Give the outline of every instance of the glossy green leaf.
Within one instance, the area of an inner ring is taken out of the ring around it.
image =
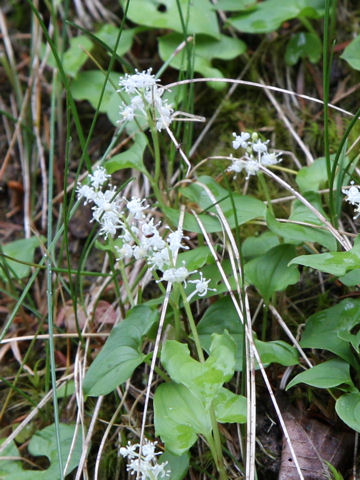
[[[95,70],[90,70],[88,71],[80,72],[72,82],[71,85],[71,92],[75,100],[87,100],[95,110],[96,109],[100,98],[100,94],[105,80],[105,75],[101,71]],[[119,116],[120,105],[123,101],[119,94],[116,91],[120,76],[116,72],[111,72],[108,83],[107,83],[101,105],[99,111],[107,114],[110,120],[115,126]],[[122,94],[125,101],[128,97],[124,94]]]
[[[174,382],[184,384],[200,401],[201,399],[206,407],[210,406],[216,393],[220,390],[223,384],[231,379],[234,373],[235,363],[235,345],[234,341],[229,334],[213,334],[209,351],[210,355],[204,363],[200,363],[191,357],[189,349],[187,345],[174,340],[168,340],[163,347],[160,360]]]
[[[234,228],[236,224],[241,225],[256,218],[264,218],[266,210],[264,203],[254,197],[232,193],[234,203],[236,212],[236,219],[233,210],[233,205],[229,196],[229,192],[218,184],[212,177],[206,176],[202,176],[197,179],[209,188],[222,210],[231,228]],[[216,209],[204,188],[200,185],[196,184],[192,184],[181,190],[181,193],[192,202],[196,203],[203,209],[216,215]],[[221,231],[220,223],[217,231]]]
[[[113,50],[115,47],[117,37],[119,32],[119,28],[114,25],[108,23],[103,25],[96,33],[96,37],[98,38]],[[116,53],[120,57],[129,51],[131,48],[134,37],[136,33],[136,29],[135,28],[131,29],[122,29],[120,40]]]
[[[300,59],[308,58],[310,62],[315,63],[319,61],[321,57],[322,51],[322,46],[321,41],[319,37],[313,33],[300,32],[292,36],[286,48],[285,55],[285,60],[287,64],[291,66],[296,64]]]
[[[360,35],[359,35],[353,39],[346,47],[340,58],[344,59],[350,66],[356,70],[360,70]]]
[[[221,231],[221,225],[218,219],[207,214],[199,214],[198,216],[204,227],[207,233],[212,233]],[[197,233],[201,233],[201,228],[200,228],[196,219],[192,214],[186,212],[184,218],[183,226],[184,230],[191,232]],[[180,215],[180,210],[168,207],[164,207],[163,211],[166,216],[174,226],[178,224]]]
[[[194,444],[197,438],[197,434],[210,435],[211,431],[211,421],[209,411],[203,406],[202,402],[183,385],[171,382],[162,384],[156,389],[154,396],[154,421],[156,434],[160,436],[165,443],[167,449],[177,455],[183,455]]]
[[[249,10],[252,8],[256,8],[256,4],[257,4],[256,0],[218,0],[216,4],[213,5],[213,8],[217,10],[230,11],[236,11]]]
[[[215,413],[216,418],[218,422],[223,423],[245,423],[247,419],[247,401],[245,397],[240,395],[237,395],[230,391],[222,387],[219,392],[218,392],[214,401]]]
[[[335,406],[336,411],[342,421],[355,431],[360,432],[360,393],[358,390],[357,392],[344,394],[337,399]]]
[[[212,66],[212,59],[230,60],[244,53],[246,49],[246,45],[242,40],[235,38],[222,35],[217,39],[206,36],[197,35],[194,40],[194,44],[190,44],[193,59],[192,64],[194,70],[205,77],[215,77],[220,78],[224,76],[219,69]],[[164,36],[159,39],[159,54],[163,61],[167,61],[172,55],[178,46],[184,39],[183,34],[173,33]],[[174,68],[186,71],[188,68],[188,55],[186,49],[182,49],[184,50],[178,54],[171,60],[170,65]],[[223,87],[227,84],[219,83],[214,83],[213,86],[218,89]]]
[[[94,396],[104,395],[111,392],[119,385],[129,379],[136,367],[142,363],[145,357],[141,350],[142,340],[156,321],[157,319],[157,312],[146,306],[137,306],[130,310],[130,311],[125,319],[113,329],[103,348],[91,365],[85,376],[83,387],[85,395]]]
[[[269,229],[284,239],[284,242],[298,245],[309,241],[323,245],[328,249],[336,249],[336,241],[332,235],[328,232],[315,227],[313,228],[298,224],[292,223],[283,223],[276,220],[268,209],[266,220]]]
[[[359,269],[355,269],[347,273],[343,276],[339,277],[339,281],[343,283],[344,285],[349,286],[355,286],[359,284],[360,284],[360,267]]]
[[[356,239],[354,246],[350,251],[344,252],[329,252],[321,254],[303,255],[297,257],[290,261],[290,264],[298,264],[306,266],[337,276],[343,276],[347,271],[360,268],[360,240]]]
[[[286,289],[288,285],[298,282],[299,278],[299,271],[293,266],[288,266],[289,261],[296,255],[294,246],[286,244],[282,244],[274,247],[265,254],[250,261],[245,265],[245,278],[247,282],[255,286],[259,292],[263,297],[265,302],[268,303],[273,293]]]
[[[89,57],[87,52],[91,50],[93,46],[93,42],[85,35],[80,35],[70,39],[70,46],[65,52],[63,56],[62,63],[63,68],[66,74],[71,77],[75,77],[81,68],[88,59]],[[47,64],[53,67],[53,68],[57,67],[57,63],[51,51],[47,58]],[[45,47],[43,47],[43,54],[45,54]]]
[[[244,330],[230,297],[225,297],[218,300],[208,308],[198,324],[198,332],[201,344],[204,349],[209,353],[212,333],[216,333],[221,334],[227,331],[235,341],[236,348],[235,355],[235,370],[241,371],[243,366],[243,358]],[[287,366],[297,364],[298,362],[298,356],[295,348],[280,340],[268,342],[263,342],[257,339],[254,333],[254,341],[262,360],[264,364],[277,363]]]
[[[258,236],[250,236],[246,238],[242,244],[241,250],[243,257],[247,260],[249,260],[263,254],[280,243],[279,239],[277,235],[270,231],[267,231],[262,234]]]
[[[326,185],[328,180],[327,175],[326,161],[325,157],[321,157],[317,159],[309,166],[304,167],[300,169],[296,177],[296,182],[299,186],[300,190],[302,193],[310,191],[318,191],[322,187]],[[349,157],[346,156],[345,158],[343,167],[346,168],[350,161]],[[335,154],[330,156],[330,162],[332,166],[335,159]],[[335,185],[338,178],[338,171],[335,176]]]
[[[33,264],[35,249],[40,246],[40,239],[36,237],[31,237],[31,238],[16,240],[3,245],[2,248],[2,252],[6,255],[16,260]],[[13,261],[3,257],[0,260],[0,277],[5,281],[9,280],[7,274],[12,278],[22,279],[30,274],[30,266]]]
[[[346,341],[340,338],[338,334],[340,329],[350,325],[360,324],[360,300],[356,299],[345,299],[335,306],[318,312],[308,318],[300,343],[303,348],[317,348],[327,350],[335,354],[358,369],[360,364],[352,352],[350,344]]]
[[[143,162],[143,157],[145,149],[147,144],[147,140],[145,134],[141,133],[137,133],[135,136],[133,145],[121,153],[113,156],[110,160],[106,161],[104,165],[108,173],[111,174],[122,169],[129,168],[133,168],[139,171],[146,174],[147,172]]]
[[[207,264],[215,263],[209,247],[205,246],[198,246],[198,247],[187,250],[180,253],[177,260],[177,265],[181,266],[185,261],[186,266],[189,271],[193,271],[199,269]]]
[[[171,471],[171,480],[180,480],[184,479],[187,473],[189,468],[190,456],[188,451],[181,455],[176,455],[166,450],[158,459],[158,463],[162,464],[163,463],[167,462],[166,468]]]
[[[324,13],[324,0],[313,1],[309,0],[287,0],[285,3],[278,0],[266,0],[257,4],[257,8],[230,18],[229,23],[241,32],[252,33],[267,33],[276,30],[286,21],[301,15],[313,18],[320,18]]]
[[[24,470],[20,461],[13,460],[0,460],[0,479],[5,480],[56,480],[60,479],[60,475],[55,430],[55,425],[53,424],[35,433],[27,447],[32,456],[45,456],[49,459],[50,465],[48,469],[44,470]],[[75,425],[61,424],[59,425],[62,453],[62,463],[65,465],[72,443],[75,430]],[[69,473],[76,468],[79,462],[82,451],[82,442],[80,433],[78,433],[75,443],[72,448],[72,454],[67,471]],[[2,452],[1,456],[17,457],[21,456],[13,442]]]
[[[191,4],[186,0],[130,0],[127,13],[127,17],[133,22],[140,25],[144,25],[149,27],[172,30],[176,32],[183,33],[183,28],[179,12],[178,5],[181,9],[182,15],[186,22],[187,34],[206,34],[215,38],[219,36],[219,29],[216,15],[212,8],[212,4],[207,0],[197,0]],[[123,0],[122,1],[123,6],[127,3]]]
[[[286,366],[294,365],[298,363],[298,354],[296,349],[290,345],[283,341],[277,340],[265,342],[255,339],[254,342],[259,354],[261,359],[264,364],[277,363]]]
[[[320,388],[331,388],[343,384],[347,384],[352,385],[352,381],[350,375],[350,367],[348,363],[340,359],[332,359],[317,365],[296,375],[287,385],[286,390],[300,383],[305,383],[305,384]]]

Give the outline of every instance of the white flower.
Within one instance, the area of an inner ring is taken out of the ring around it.
[[[99,167],[94,170],[92,175],[90,174],[89,176],[90,182],[93,188],[97,190],[99,187],[103,186],[103,184],[107,182],[107,181],[110,177],[110,175],[106,173],[106,171],[104,167]]]
[[[270,166],[279,163],[281,160],[281,158],[277,158],[282,154],[280,153],[277,154],[273,153],[267,153],[267,152],[262,154],[260,161],[263,166]]]
[[[170,268],[168,269],[163,272],[163,277],[159,280],[163,281],[172,282],[170,283],[180,282],[178,283],[184,282],[186,288],[186,280],[188,276],[192,273],[196,273],[194,272],[189,272],[186,267],[182,266],[183,267],[175,268]]]
[[[127,470],[131,475],[140,474],[140,480],[156,480],[169,478],[171,471],[165,467],[167,467],[167,462],[159,464],[157,461],[157,457],[163,453],[155,451],[157,442],[151,442],[146,440],[140,452],[140,445],[138,444],[131,445],[130,443],[125,447],[121,447],[119,450],[120,455],[128,458],[129,462],[127,466]]]
[[[211,280],[209,278],[208,280],[204,278],[202,272],[200,272],[200,279],[194,280],[189,280],[189,283],[193,283],[195,286],[195,290],[187,297],[187,301],[189,302],[193,296],[197,295],[201,296],[205,296],[209,290],[214,291],[215,293],[216,289],[209,288],[208,286]]]
[[[144,211],[150,206],[142,204],[147,201],[144,199],[140,199],[136,197],[132,197],[131,201],[127,201],[127,207],[130,213],[135,219],[140,220],[144,218],[143,210]]]
[[[85,198],[85,202],[84,203],[85,205],[89,202],[94,200],[96,193],[90,186],[83,184],[85,185],[78,184],[76,189],[77,191],[78,197],[79,199],[84,198]]]
[[[345,200],[351,204],[354,205],[357,203],[360,203],[360,196],[359,187],[355,186],[354,187],[353,183],[349,189],[344,189],[342,190],[343,192],[346,196]]]
[[[235,172],[235,174],[240,173],[243,169],[245,166],[246,162],[241,159],[237,158],[235,158],[232,160],[232,164],[227,168],[227,171],[231,172]]]
[[[235,136],[235,140],[233,140],[232,145],[234,149],[237,149],[241,147],[241,148],[246,149],[248,145],[248,141],[250,138],[250,134],[247,132],[241,132],[240,135],[237,135],[234,131],[233,133],[234,138]]]
[[[259,153],[263,153],[267,152],[267,143],[270,141],[268,140],[264,141],[266,142],[262,142],[259,138],[256,143],[252,143],[252,147],[253,151]]]
[[[244,167],[247,173],[246,179],[248,179],[250,175],[254,175],[259,171],[260,167],[260,165],[258,161],[254,159],[251,158],[245,162],[245,167]]]
[[[148,257],[148,262],[150,266],[151,264],[151,270],[155,269],[163,271],[165,267],[169,265],[170,261],[169,251],[168,248],[163,248],[162,250],[154,252],[151,256]]]
[[[173,256],[180,248],[185,249],[189,249],[189,247],[181,244],[182,239],[189,239],[189,237],[185,237],[183,234],[183,230],[182,229],[178,229],[173,232],[172,232],[168,235],[167,240],[169,247]]]
[[[159,80],[155,78],[155,76],[151,74],[152,68],[150,68],[146,71],[140,72],[135,68],[135,74],[127,74],[119,80],[119,85],[121,89],[128,93],[135,93],[140,90],[144,90],[149,89],[154,87]]]
[[[118,258],[116,259],[117,261],[122,260],[127,258],[131,258],[133,255],[133,247],[127,243],[120,247],[122,248],[115,246],[117,247],[115,247],[118,254]]]

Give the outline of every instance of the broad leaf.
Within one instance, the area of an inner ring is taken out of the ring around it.
[[[22,262],[33,263],[35,249],[40,246],[40,240],[36,237],[30,237],[32,238],[16,240],[8,243],[2,246],[2,252],[6,255]],[[0,260],[0,276],[4,281],[8,281],[8,275],[12,278],[22,279],[30,274],[30,266],[7,259],[3,257]]]
[[[113,50],[114,49],[119,30],[117,27],[108,23],[103,25],[96,33],[96,37],[98,38]],[[116,53],[120,57],[130,50],[132,45],[133,39],[137,29],[122,29],[120,40]]]
[[[319,37],[313,33],[300,32],[292,36],[286,48],[285,56],[285,60],[288,65],[294,65],[298,62],[300,58],[308,58],[310,62],[315,63],[319,61],[321,57],[322,51],[322,46],[321,41]]]
[[[254,285],[263,297],[265,302],[268,303],[273,293],[286,289],[288,285],[296,283],[299,279],[299,271],[293,266],[288,267],[288,264],[295,255],[295,249],[292,245],[282,244],[274,247],[265,254],[250,261],[245,265],[245,278],[247,282]]]
[[[50,465],[48,469],[44,470],[23,470],[21,463],[13,459],[0,461],[0,478],[4,480],[60,480],[60,476],[57,447],[56,442],[55,425],[53,424],[36,433],[32,438],[28,447],[30,453],[34,456],[45,456],[49,459]],[[61,454],[62,452],[62,464],[65,465],[70,451],[75,431],[75,425],[60,424]],[[76,468],[79,462],[82,451],[82,443],[81,436],[79,433],[72,449],[72,454],[67,471],[69,473]],[[21,456],[13,442],[3,451],[2,456],[17,457]]]
[[[300,343],[303,348],[317,348],[327,350],[335,354],[358,369],[360,365],[352,352],[348,342],[339,337],[339,332],[343,325],[360,324],[360,300],[356,299],[345,299],[335,306],[318,312],[308,318]]]
[[[147,142],[145,134],[141,133],[137,133],[135,136],[134,143],[132,146],[125,151],[112,157],[111,159],[105,162],[106,171],[111,174],[122,169],[129,168],[133,168],[141,172],[146,174],[147,172],[143,162],[143,157]]]
[[[216,418],[218,422],[223,423],[245,423],[247,419],[247,403],[246,398],[240,395],[237,395],[230,391],[222,387],[219,392],[218,392],[214,401],[215,413]]]
[[[316,192],[323,186],[327,183],[328,179],[327,175],[326,160],[325,156],[317,159],[309,166],[304,167],[300,169],[296,177],[296,182],[299,186],[301,192],[305,192],[312,191]],[[350,161],[349,157],[346,156],[344,160],[344,168],[348,165]],[[335,154],[330,155],[330,162],[332,166],[335,159]],[[338,168],[335,178],[335,185],[338,178]]]
[[[154,419],[156,434],[160,436],[165,443],[167,449],[177,455],[181,455],[187,451],[195,442],[197,438],[197,434],[210,435],[211,431],[211,421],[209,411],[203,405],[201,401],[188,390],[185,386],[171,382],[162,384],[157,388],[154,397]]]
[[[235,366],[235,344],[232,338],[227,334],[220,335],[213,334],[209,352],[211,352],[207,360],[203,363],[198,362],[190,356],[190,352],[187,345],[173,340],[168,340],[163,347],[161,355],[161,361],[172,379],[176,382],[184,385],[195,395],[201,400],[206,407],[210,406],[216,394],[221,388],[223,384],[231,379],[233,375]]]
[[[184,479],[188,471],[189,466],[190,456],[188,452],[187,452],[182,455],[176,455],[166,450],[159,458],[157,462],[161,464],[167,462],[166,468],[170,470],[171,474],[171,480],[180,480]]]
[[[350,375],[350,365],[346,362],[340,359],[332,359],[317,365],[295,376],[287,385],[286,390],[300,383],[304,383],[319,388],[331,388],[345,383],[346,384],[352,385],[352,381]]]
[[[337,413],[344,423],[346,423],[349,427],[358,432],[360,432],[360,393],[358,390],[357,392],[345,394],[338,398],[336,402],[335,407]]]
[[[329,252],[321,254],[303,255],[297,257],[290,261],[290,264],[298,264],[306,266],[337,276],[341,276],[350,270],[352,270],[360,268],[360,239],[356,239],[354,246],[350,251],[344,252]]]
[[[224,213],[231,228],[233,228],[237,225],[241,225],[256,218],[264,218],[266,209],[264,203],[254,197],[232,193],[233,200],[236,212],[235,216],[233,209],[233,204],[230,198],[230,193],[216,182],[212,177],[206,176],[202,176],[198,178],[198,182],[207,186],[214,196],[218,204]],[[216,209],[213,205],[213,201],[209,197],[207,193],[201,185],[196,184],[192,184],[181,190],[181,193],[192,202],[196,203],[204,210],[216,214]],[[220,223],[218,231],[221,231]]]
[[[287,0],[285,3],[278,0],[267,0],[257,3],[257,9],[250,8],[250,11],[237,16],[232,17],[229,22],[233,26],[241,32],[252,33],[267,33],[275,30],[279,28],[283,22],[301,15],[313,18],[320,18],[324,13],[324,0]]]
[[[83,387],[85,394],[91,396],[95,396],[104,395],[111,392],[119,385],[129,379],[136,367],[142,363],[145,357],[141,350],[142,339],[150,329],[157,319],[157,313],[148,307],[144,306],[136,306],[130,311],[125,319],[113,329],[103,348],[90,367],[85,376]]]
[[[212,59],[230,60],[244,53],[246,49],[245,43],[239,39],[221,35],[218,40],[204,35],[198,36],[194,39],[194,44],[189,44],[189,48],[191,48],[192,64],[193,69],[205,77],[223,77],[222,73],[219,69],[212,66]],[[184,39],[183,34],[173,33],[164,36],[159,39],[159,54],[163,61],[167,61],[171,57],[178,46]],[[186,48],[171,60],[170,65],[179,70],[187,70],[188,66],[188,56]],[[227,84],[219,83],[213,83],[214,88],[223,88]]]
[[[274,247],[280,243],[279,239],[277,235],[270,231],[267,231],[257,236],[250,236],[245,239],[242,244],[241,249],[242,255],[248,260],[264,254],[269,250]]]
[[[254,342],[259,354],[261,359],[264,364],[277,363],[286,366],[294,365],[298,363],[298,354],[296,349],[290,345],[283,341],[277,340],[266,342],[260,341],[262,340],[255,339]]]
[[[359,35],[353,39],[349,45],[348,44],[344,50],[344,51],[340,57],[341,58],[345,60],[350,66],[356,70],[360,70],[360,35]]]
[[[256,0],[218,0],[216,4],[213,5],[213,8],[217,10],[230,11],[248,11],[251,7],[256,8]]]
[[[181,8],[182,17],[185,19],[187,35],[203,33],[216,38],[219,36],[219,29],[216,15],[212,8],[212,4],[207,0],[197,0],[191,4],[186,0],[130,0],[127,12],[127,16],[132,22],[154,28],[173,30],[182,34],[184,30],[179,10]],[[124,6],[127,2],[123,0],[121,2]]]

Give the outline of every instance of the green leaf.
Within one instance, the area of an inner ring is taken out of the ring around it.
[[[328,180],[327,176],[326,159],[325,157],[321,157],[317,159],[309,166],[304,167],[300,169],[296,177],[296,181],[302,193],[310,191],[317,191],[326,184]],[[346,168],[350,161],[349,157],[347,155],[342,168]],[[330,161],[331,165],[333,165],[336,155],[330,155]],[[335,177],[334,184],[336,184],[338,177],[339,169],[338,167]]]
[[[324,349],[333,353],[340,357],[348,363],[358,369],[360,365],[351,350],[350,344],[339,337],[338,332],[346,325],[360,324],[360,300],[356,299],[345,299],[335,306],[318,312],[308,318],[300,343],[303,348],[315,348]]]
[[[16,260],[33,264],[35,249],[40,246],[40,239],[36,237],[32,237],[27,239],[22,239],[7,243],[2,246],[2,252],[6,255]],[[7,272],[11,278],[16,278],[20,279],[30,275],[30,266],[13,261],[2,257],[0,264],[0,276],[4,281],[8,281]],[[4,268],[4,263],[6,266],[6,271]]]
[[[211,431],[211,422],[209,410],[205,409],[201,401],[188,390],[185,386],[171,382],[162,384],[157,388],[154,397],[154,419],[156,434],[160,436],[165,443],[167,449],[177,455],[183,455],[194,444],[197,438],[197,434],[210,435]]]
[[[197,179],[209,188],[222,210],[231,228],[233,228],[237,225],[241,225],[256,218],[264,218],[266,209],[264,203],[254,197],[232,193],[234,203],[236,212],[236,219],[235,217],[229,192],[218,184],[212,177],[206,176],[202,176]],[[181,190],[181,193],[192,202],[196,203],[204,210],[216,214],[216,209],[213,204],[204,188],[197,184],[192,184]],[[218,221],[219,229],[216,231],[221,231],[220,223]]]
[[[320,18],[324,13],[324,0],[317,1],[309,0],[287,0],[285,3],[278,0],[267,0],[256,4],[257,8],[241,14],[230,18],[229,23],[241,32],[252,33],[267,33],[276,30],[286,21],[301,15],[313,18]]]
[[[193,248],[183,252],[178,255],[177,265],[181,266],[185,262],[187,269],[191,271],[199,269],[207,264],[214,263],[214,259],[208,246],[200,246],[199,247]]]
[[[55,425],[53,424],[36,433],[32,438],[28,447],[30,453],[34,456],[46,456],[50,462],[50,467],[46,470],[24,470],[20,461],[10,459],[6,460],[0,460],[0,479],[5,480],[56,480],[60,479],[58,456],[56,442]],[[75,425],[59,424],[62,453],[62,462],[65,466],[75,431]],[[81,435],[78,434],[72,450],[72,454],[67,471],[69,473],[76,468],[79,462],[82,451],[82,446]],[[16,446],[14,441],[2,452],[1,456],[6,457],[22,457]]]
[[[235,370],[241,371],[243,366],[243,356],[244,330],[230,297],[224,297],[219,300],[208,308],[203,316],[197,326],[201,344],[205,351],[209,352],[213,333],[223,334],[225,330],[229,333],[235,342],[236,347],[235,356]],[[267,364],[275,362],[286,366],[297,364],[298,360],[296,349],[292,347],[285,342],[278,340],[279,341],[263,342],[257,339],[254,333],[254,341],[263,363]]]
[[[174,340],[168,340],[163,347],[161,355],[161,361],[172,379],[177,383],[185,385],[208,408],[212,402],[215,395],[221,388],[223,384],[231,379],[234,373],[235,363],[235,345],[234,341],[229,334],[213,334],[211,344],[209,350],[210,354],[207,360],[203,363],[198,362],[190,356],[190,352],[187,345]]]
[[[292,36],[286,48],[285,56],[285,60],[287,64],[291,66],[296,64],[300,58],[308,58],[310,62],[315,63],[319,61],[321,57],[322,50],[322,46],[321,41],[319,37],[313,33],[300,32]]]
[[[86,52],[91,50],[93,46],[93,42],[85,35],[80,35],[70,39],[70,46],[65,52],[63,56],[63,63],[62,61],[63,68],[66,74],[71,77],[75,77],[83,65],[89,58]],[[54,57],[51,51],[47,59],[47,64],[55,68],[57,65]],[[45,46],[43,46],[43,54],[45,54]]]
[[[343,276],[339,277],[339,281],[343,283],[344,285],[349,286],[355,286],[359,284],[360,284],[360,267],[359,269],[355,269],[347,273]]]
[[[212,6],[215,10],[230,11],[236,11],[249,10],[252,8],[256,8],[256,4],[257,4],[256,0],[218,0],[216,4]]]
[[[109,23],[105,24],[97,31],[96,36],[103,42],[113,50],[115,47],[116,40],[119,32],[119,28]],[[136,33],[136,29],[135,28],[131,29],[122,29],[120,40],[116,53],[120,57],[129,51],[131,48],[134,36]]]
[[[213,67],[211,63],[213,59],[230,60],[244,53],[246,49],[246,44],[239,39],[222,35],[217,39],[201,35],[197,35],[194,41],[194,44],[190,44],[193,59],[192,64],[194,70],[206,77],[215,77],[220,78],[224,76],[219,69]],[[164,36],[159,39],[159,52],[160,56],[164,62],[170,58],[178,46],[184,39],[183,34],[173,33]],[[170,65],[174,68],[185,71],[188,69],[188,57],[186,49],[182,51],[171,60]],[[218,89],[225,87],[226,83],[213,83],[212,86]]]
[[[178,6],[180,6],[183,18],[185,19],[187,35],[203,33],[216,38],[219,36],[219,29],[216,15],[212,8],[212,4],[207,0],[197,0],[191,4],[186,0],[131,0],[127,13],[127,17],[133,22],[140,25],[144,25],[149,27],[172,30],[183,34],[183,28],[179,11]],[[122,0],[123,7],[127,1]]]
[[[300,383],[304,383],[319,388],[331,388],[345,383],[346,384],[352,385],[352,381],[350,375],[350,367],[348,363],[340,359],[332,359],[313,367],[295,376],[287,385],[286,390]]]
[[[292,266],[288,266],[289,261],[293,258],[296,253],[294,246],[286,244],[282,244],[274,247],[265,254],[250,261],[245,265],[245,278],[247,282],[254,285],[263,297],[265,302],[268,303],[273,293],[284,290],[290,285],[299,281],[299,273],[297,269]]]
[[[237,395],[230,391],[222,387],[217,394],[214,400],[215,414],[217,421],[221,423],[245,423],[247,419],[247,403],[246,398],[240,395]]]
[[[290,345],[283,341],[279,340],[265,342],[255,339],[254,342],[256,347],[259,353],[261,359],[264,364],[277,363],[282,365],[287,366],[298,364],[298,354],[296,349]]]
[[[188,471],[189,466],[190,456],[188,452],[181,455],[176,455],[167,450],[159,457],[158,463],[162,464],[163,463],[167,462],[166,470],[168,468],[171,472],[171,480],[180,480],[184,479]]]
[[[118,325],[114,327],[102,350],[91,365],[85,376],[83,387],[85,394],[91,396],[95,396],[104,395],[111,392],[119,385],[129,379],[136,367],[142,363],[145,357],[141,350],[142,339],[149,331],[152,326],[157,320],[157,312],[145,306],[137,306],[130,310],[130,311],[125,319]]]
[[[319,243],[329,249],[333,249],[336,248],[336,241],[332,235],[327,231],[319,229],[315,227],[313,228],[302,225],[291,223],[284,223],[277,221],[270,211],[268,210],[266,218],[267,224],[271,231],[283,238],[285,243],[291,243],[297,245],[310,241],[315,243]]]
[[[356,36],[345,49],[340,58],[344,59],[350,66],[356,70],[360,70],[360,35]]]
[[[242,255],[248,260],[264,254],[269,250],[280,243],[277,235],[270,231],[267,231],[258,236],[250,236],[246,238],[242,244],[241,249]]]
[[[71,84],[71,93],[75,100],[86,100],[96,109],[100,98],[100,94],[105,80],[105,75],[101,71],[95,70],[89,70],[78,74]],[[108,83],[107,83],[101,105],[99,111],[107,114],[111,122],[116,125],[119,118],[119,111],[124,99],[125,101],[129,98],[122,92],[123,100],[116,91],[117,86],[119,81],[120,75],[111,71]]]
[[[342,421],[355,431],[360,432],[360,391],[352,393],[345,394],[338,398],[335,405],[335,409]]]
[[[105,162],[105,167],[107,172],[111,174],[122,169],[129,168],[133,168],[141,172],[146,174],[147,172],[143,162],[143,155],[147,144],[147,140],[145,134],[141,133],[136,133],[134,140],[134,144],[124,152],[121,153],[114,156],[109,160]]]
[[[306,266],[337,276],[343,276],[347,271],[360,268],[360,240],[356,239],[354,246],[350,251],[344,252],[329,252],[321,254],[303,255],[297,257],[290,261],[290,264],[298,264]]]

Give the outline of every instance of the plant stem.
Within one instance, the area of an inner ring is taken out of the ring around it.
[[[260,186],[264,194],[267,201],[267,205],[272,215],[275,216],[274,213],[271,201],[271,197],[265,180],[264,176],[262,172],[259,172],[258,174],[258,178]]]
[[[182,284],[179,284],[179,287],[181,295],[183,300],[184,306],[186,312],[190,327],[193,338],[196,348],[198,357],[201,363],[204,363],[205,361],[204,355],[201,346],[199,337],[194,319],[192,313],[189,302],[188,303],[184,288]]]

